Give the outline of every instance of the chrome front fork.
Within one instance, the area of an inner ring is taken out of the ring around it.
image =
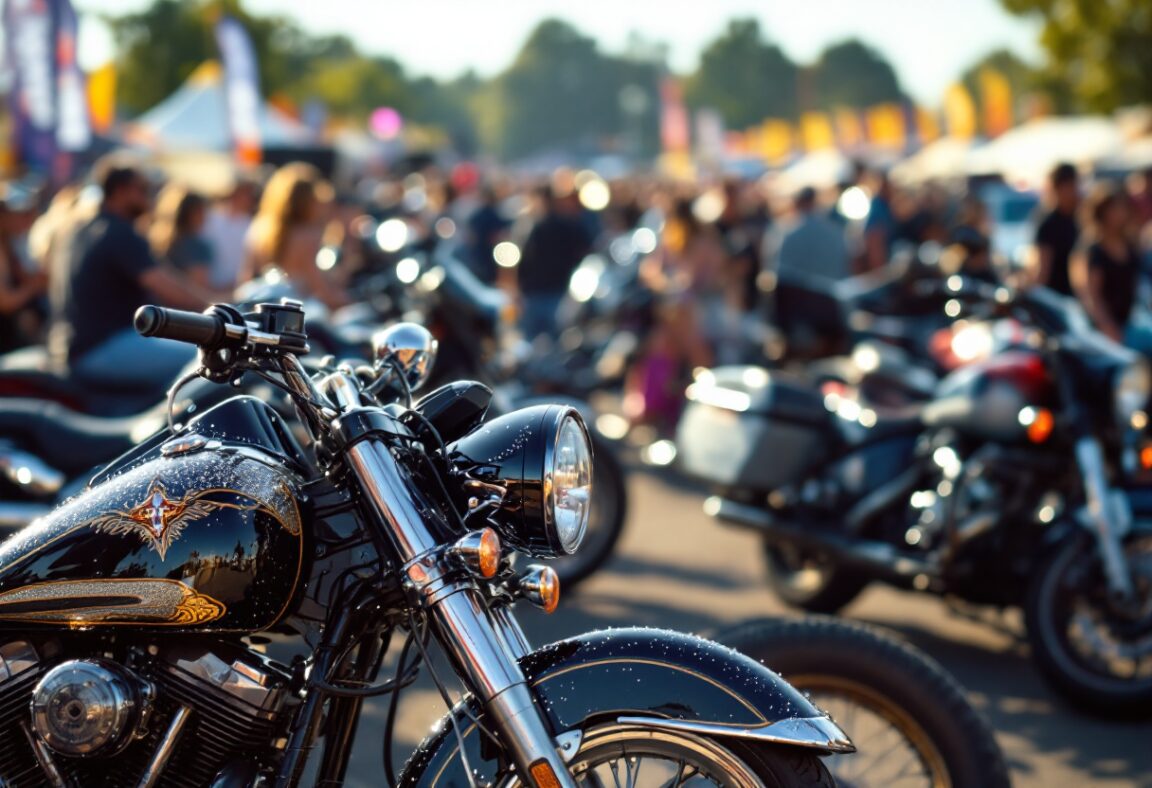
[[[1085,489],[1086,503],[1081,520],[1096,539],[1110,593],[1119,601],[1131,600],[1134,592],[1127,559],[1123,550],[1123,539],[1131,528],[1132,518],[1129,502],[1122,492],[1108,488],[1103,454],[1098,440],[1090,436],[1078,440],[1075,446],[1075,455]]]
[[[555,776],[555,782],[565,788],[576,788],[518,664],[518,658],[527,653],[527,641],[507,611],[489,612],[476,589],[468,584],[445,580],[441,565],[444,559],[413,500],[408,484],[386,446],[376,441],[366,439],[349,448],[347,459],[376,515],[389,524],[409,584],[417,591],[441,642],[485,708],[490,722],[499,731],[524,785],[537,785],[536,771],[543,769]]]

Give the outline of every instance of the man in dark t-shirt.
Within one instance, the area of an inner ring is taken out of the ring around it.
[[[1078,175],[1075,167],[1069,164],[1060,164],[1050,173],[1049,180],[1052,203],[1052,208],[1042,219],[1037,229],[1035,240],[1038,256],[1037,282],[1065,295],[1073,295],[1069,272],[1069,259],[1079,237],[1079,227],[1075,216],[1080,201]]]
[[[194,350],[185,344],[140,337],[133,328],[133,317],[139,306],[153,301],[181,309],[202,310],[209,302],[208,294],[171,267],[159,265],[133,223],[149,209],[151,199],[148,181],[134,168],[112,166],[102,178],[103,198],[98,215],[77,229],[62,253],[53,262],[50,297],[53,321],[49,336],[50,348],[58,361],[65,362],[75,378],[84,383],[114,378],[123,383],[166,385],[194,355]]]
[[[591,239],[587,230],[573,210],[566,210],[562,202],[565,198],[557,197],[547,185],[536,190],[538,217],[523,244],[522,257],[517,270],[517,284],[524,301],[523,332],[529,340],[540,334],[552,334],[555,329],[555,313],[567,289],[572,274],[591,249]]]

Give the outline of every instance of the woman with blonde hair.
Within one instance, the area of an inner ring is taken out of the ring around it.
[[[316,266],[316,257],[322,245],[324,232],[323,209],[332,197],[332,189],[314,166],[300,162],[283,165],[272,176],[266,186],[247,238],[247,262],[241,283],[273,266],[280,268],[288,277],[302,296],[316,298],[332,309],[348,304],[348,296]]]
[[[210,272],[213,261],[212,247],[201,235],[206,218],[207,204],[206,198],[182,185],[171,182],[161,191],[148,235],[149,243],[157,259],[179,270],[198,286],[208,289]]]

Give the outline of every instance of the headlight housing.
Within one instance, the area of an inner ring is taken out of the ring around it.
[[[461,493],[459,502],[470,510],[489,509],[488,521],[496,528],[505,543],[535,558],[550,558],[575,553],[585,535],[590,511],[592,482],[592,450],[587,428],[577,410],[560,404],[528,407],[494,419],[446,447]]]
[[[1118,371],[1114,379],[1113,392],[1114,412],[1119,423],[1124,426],[1129,425],[1137,412],[1144,411],[1152,394],[1152,377],[1147,362],[1142,358],[1136,358],[1129,364]]]

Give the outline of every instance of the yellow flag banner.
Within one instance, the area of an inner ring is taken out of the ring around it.
[[[941,135],[939,123],[936,114],[924,108],[916,108],[916,116],[918,131],[918,136],[921,144],[926,144],[937,140]]]
[[[987,137],[995,137],[1010,129],[1014,121],[1012,90],[1007,78],[1001,73],[991,68],[986,67],[980,70],[978,77],[983,113],[983,128]]]
[[[760,155],[770,164],[780,163],[791,155],[793,148],[793,129],[791,124],[786,121],[777,119],[770,119],[763,122],[760,128]]]
[[[864,132],[859,113],[855,109],[845,108],[837,108],[834,113],[834,121],[836,137],[839,145],[842,149],[852,149],[860,146],[865,142]]]
[[[866,116],[868,139],[873,145],[897,149],[904,149],[906,142],[906,127],[904,110],[899,104],[887,103],[868,108]]]
[[[746,155],[750,152],[745,133],[738,131],[727,131],[725,134],[725,154],[732,157],[738,157]]]
[[[805,112],[800,119],[800,134],[803,146],[806,151],[816,151],[832,149],[836,146],[836,138],[831,119],[828,114],[821,112]]]
[[[88,103],[93,130],[98,133],[104,133],[113,126],[115,120],[116,71],[114,63],[111,61],[92,71],[88,76]]]
[[[971,96],[967,89],[961,83],[956,83],[949,87],[945,95],[944,110],[946,127],[949,135],[959,139],[970,139],[975,136],[977,123],[976,108]]]

